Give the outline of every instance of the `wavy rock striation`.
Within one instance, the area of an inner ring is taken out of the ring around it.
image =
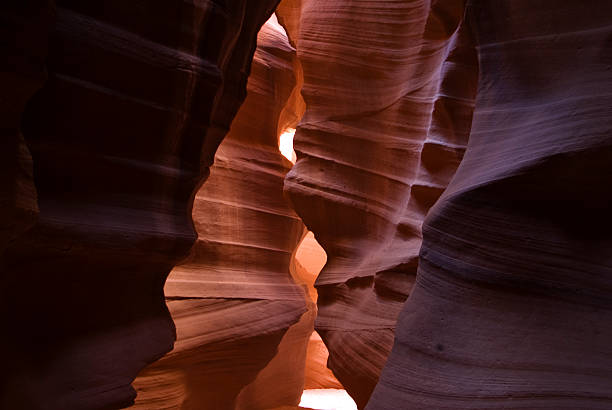
[[[33,160],[33,175],[38,197],[39,217],[34,227],[9,244],[3,256],[0,286],[0,317],[9,336],[0,340],[0,349],[6,353],[0,391],[0,407],[10,409],[68,408],[75,409],[115,408],[131,404],[136,394],[130,384],[140,369],[172,348],[176,332],[164,302],[163,287],[166,276],[177,261],[186,256],[195,238],[191,217],[192,194],[206,176],[215,151],[243,99],[257,32],[275,8],[277,1],[191,2],[148,1],[144,2],[58,0],[56,21],[49,39],[48,82],[29,102],[22,119],[23,134]],[[39,23],[47,21],[48,3],[22,2],[25,13],[9,11],[1,17],[17,23],[2,27],[10,33],[3,41],[23,40],[28,58],[11,60],[16,66],[18,95],[8,94],[15,99],[15,113],[8,113],[12,140],[10,156],[18,150],[23,160],[12,167],[27,177],[28,158],[22,143],[19,149],[14,136],[20,108],[42,78],[41,60],[46,37]],[[33,188],[19,181],[26,206],[17,205],[32,214],[35,210]],[[9,107],[3,102],[3,121]],[[2,225],[7,219],[3,205]]]
[[[395,345],[367,409],[564,408],[604,409],[612,407],[612,346],[612,302],[610,290],[612,280],[610,190],[612,147],[612,47],[611,2],[601,0],[588,3],[514,0],[494,2],[472,1],[466,13],[474,30],[481,72],[472,130],[465,157],[451,183],[425,221],[417,280],[399,319]]]
[[[273,16],[260,31],[247,88],[247,97],[232,124],[230,132],[218,149],[210,177],[198,192],[194,201],[193,216],[198,237],[190,256],[170,273],[165,289],[169,307],[176,324],[178,338],[173,351],[141,373],[136,383],[138,391],[137,408],[228,409],[267,409],[285,405],[297,405],[303,388],[306,345],[313,327],[314,310],[300,319],[307,309],[305,291],[294,282],[289,270],[295,251],[304,233],[304,226],[285,201],[283,195],[283,180],[291,165],[279,152],[278,127],[291,116],[283,111],[296,86],[294,71],[295,50],[289,45],[285,32]]]
[[[396,318],[414,282],[421,239],[421,224],[425,214],[443,191],[462,157],[470,127],[477,72],[475,54],[470,45],[468,31],[460,26],[463,4],[436,3],[431,11],[425,1],[352,2],[307,0],[300,2],[282,2],[278,12],[289,33],[294,33],[298,56],[303,69],[306,111],[295,135],[296,165],[286,177],[285,189],[296,210],[327,252],[328,260],[316,283],[319,296],[316,327],[330,351],[328,365],[361,408],[365,406],[392,346]]]

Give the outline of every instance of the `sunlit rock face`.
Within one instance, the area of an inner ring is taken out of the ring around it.
[[[296,131],[294,143],[298,161],[285,180],[285,189],[294,207],[326,251],[329,260],[316,282],[319,298],[316,328],[329,349],[329,366],[360,407],[364,407],[375,385],[392,345],[396,318],[413,284],[417,268],[423,218],[450,180],[463,154],[470,128],[477,73],[475,53],[467,41],[467,29],[460,25],[463,3],[437,4],[431,14],[426,2],[413,1],[387,2],[302,0],[282,2],[277,11],[280,20],[287,28],[303,69],[306,112]]]
[[[165,286],[167,302],[177,328],[177,341],[173,351],[141,373],[137,382],[137,408],[230,409],[268,409],[284,405],[298,405],[303,388],[306,348],[313,326],[315,309],[308,310],[307,292],[293,280],[290,270],[296,248],[305,232],[303,223],[283,198],[283,178],[292,165],[279,151],[279,129],[291,114],[283,110],[297,85],[294,73],[295,50],[289,45],[285,32],[273,16],[260,31],[247,89],[247,97],[233,122],[229,133],[218,149],[210,177],[198,192],[194,201],[193,216],[198,238],[189,257],[171,272]]]
[[[315,281],[326,262],[327,258],[325,252],[316,240],[312,232],[308,232],[297,250],[295,261],[293,265],[296,281],[306,287],[312,304],[312,308],[316,313],[316,304],[318,296],[314,285]],[[304,386],[304,390],[330,389],[343,389],[342,385],[336,378],[327,366],[329,353],[323,341],[317,332],[313,331],[308,340],[308,344],[306,356]]]
[[[83,409],[116,408],[132,403],[135,393],[130,384],[139,370],[171,349],[176,333],[163,297],[163,285],[168,271],[187,254],[195,239],[191,216],[193,194],[206,175],[218,144],[242,101],[258,30],[272,13],[277,1],[193,2],[152,1],[130,2],[115,0],[101,2],[58,0],[55,10],[50,2],[27,1],[2,3],[2,47],[15,46],[7,54],[12,76],[2,73],[2,128],[10,129],[6,152],[3,143],[0,158],[15,178],[2,179],[0,219],[3,248],[0,278],[0,318],[7,336],[0,339],[0,349],[5,352],[0,390],[1,409]],[[33,215],[37,208],[28,174],[31,165],[40,213],[35,225],[20,236],[9,233],[10,242],[5,242],[5,222],[17,214]],[[42,84],[47,44],[47,80],[22,111],[27,98]],[[47,36],[48,18],[57,14]],[[21,115],[22,142],[17,132]],[[31,164],[23,141],[31,151]],[[7,190],[10,205],[4,205]]]
[[[399,318],[395,345],[367,409],[535,409],[608,409],[612,407],[612,296],[612,218],[610,213],[612,169],[612,57],[610,16],[612,8],[610,1],[574,2],[512,0],[495,2],[473,1],[466,14],[473,27],[481,70],[473,125],[466,154],[451,184],[425,220],[417,281]]]
[[[316,279],[326,262],[327,258],[325,252],[317,242],[312,232],[308,232],[297,250],[294,266],[294,276],[297,282],[302,284],[307,288],[309,296],[313,305],[312,308],[316,313],[316,303],[318,295],[314,285]],[[343,389],[343,387],[335,377],[327,365],[329,353],[323,341],[317,332],[313,331],[309,338],[306,359],[305,370],[304,389]]]

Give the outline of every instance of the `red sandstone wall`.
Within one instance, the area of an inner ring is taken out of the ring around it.
[[[229,133],[217,151],[210,177],[197,193],[192,211],[198,238],[189,257],[171,271],[165,287],[167,302],[177,328],[177,341],[173,351],[141,373],[136,383],[138,391],[137,407],[145,409],[166,408],[267,409],[283,405],[297,405],[303,388],[306,345],[313,326],[314,310],[305,315],[307,305],[304,290],[295,283],[289,271],[294,252],[304,233],[303,224],[283,198],[283,179],[292,164],[281,155],[278,146],[278,125],[290,115],[284,110],[297,84],[294,69],[295,50],[289,44],[284,31],[273,16],[261,29],[247,87],[247,97],[233,122]]]
[[[330,351],[329,366],[361,408],[365,406],[392,346],[396,319],[415,279],[423,218],[444,189],[461,160],[469,134],[477,74],[475,54],[469,43],[469,32],[461,25],[462,3],[439,5],[431,15],[423,2],[352,2],[304,0],[281,3],[278,12],[296,46],[304,77],[303,94],[307,110],[297,129],[295,143],[298,161],[285,180],[285,189],[295,209],[327,252],[328,260],[316,283],[319,295],[316,327]]]

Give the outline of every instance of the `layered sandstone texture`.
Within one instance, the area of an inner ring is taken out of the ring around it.
[[[191,206],[195,190],[206,176],[215,151],[243,99],[257,32],[276,6],[276,1],[194,2],[151,1],[143,2],[58,0],[54,11],[51,2],[24,1],[2,4],[2,45],[9,57],[2,60],[12,74],[2,73],[2,125],[8,148],[1,151],[3,171],[1,231],[3,248],[0,278],[0,315],[6,335],[0,339],[0,349],[5,353],[0,384],[0,407],[4,409],[84,409],[115,408],[131,404],[136,393],[129,383],[144,366],[171,350],[176,333],[162,294],[165,278],[177,261],[186,256],[195,238],[191,217]],[[36,222],[26,233],[22,227],[30,225],[37,206],[40,211]],[[43,87],[28,101],[34,90],[42,84],[45,70],[49,75]],[[13,221],[21,227],[6,229],[6,221]],[[52,25],[47,20],[55,13]]]
[[[297,129],[294,145],[298,161],[285,180],[285,189],[294,207],[325,250],[328,260],[316,283],[319,298],[316,328],[329,350],[329,367],[362,409],[366,404],[392,346],[396,318],[415,280],[423,217],[447,185],[462,157],[470,129],[477,74],[476,54],[470,46],[468,30],[460,24],[463,6],[455,3],[436,3],[432,13],[419,1],[396,1],[392,2],[303,0],[282,2],[277,11],[295,46],[303,71],[306,112]]]
[[[425,221],[417,280],[399,319],[394,348],[367,409],[430,409],[501,408],[608,409],[612,407],[612,258],[612,218],[610,213],[612,170],[612,24],[612,4],[608,1],[574,2],[511,0],[494,2],[472,1],[466,15],[473,28],[481,71],[472,129],[466,154],[451,183]]]
[[[198,237],[190,256],[171,272],[165,286],[167,302],[177,328],[177,341],[173,351],[141,373],[135,384],[138,390],[137,407],[145,409],[166,408],[199,409],[268,409],[285,405],[298,405],[304,384],[306,347],[313,328],[315,310],[304,289],[294,281],[291,272],[295,251],[305,232],[303,224],[283,197],[283,180],[292,165],[279,151],[279,132],[296,113],[284,109],[296,95],[297,80],[294,73],[295,51],[289,44],[284,30],[273,16],[261,29],[247,87],[247,97],[231,126],[230,132],[218,149],[210,177],[195,196],[193,218]]]

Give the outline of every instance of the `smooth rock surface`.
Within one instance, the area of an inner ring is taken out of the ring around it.
[[[10,109],[10,150],[0,154],[11,159],[21,192],[8,198],[18,205],[12,209],[35,213],[34,191],[28,181],[29,158],[15,131],[21,107],[43,78],[42,60],[48,37],[47,82],[29,101],[21,119],[24,140],[31,152],[34,183],[38,201],[39,215],[35,226],[9,243],[3,255],[0,280],[0,316],[6,336],[0,339],[4,367],[0,387],[0,409],[86,409],[115,408],[131,404],[136,394],[130,383],[142,368],[171,349],[176,335],[163,295],[164,280],[174,265],[187,255],[195,237],[190,213],[195,190],[206,177],[216,149],[244,97],[257,32],[275,8],[277,1],[175,2],[161,0],[129,2],[115,0],[100,2],[59,0],[50,36],[44,35],[50,3],[26,1],[18,5],[25,7],[25,16],[15,24],[4,25],[10,6],[3,4],[3,44],[16,38],[27,59],[15,59],[17,92],[7,94],[16,101],[2,102],[3,118]],[[2,204],[1,225],[8,219]],[[3,186],[1,193],[19,190]]]
[[[316,240],[312,232],[308,232],[300,244],[296,252],[295,262],[292,266],[292,273],[297,283],[301,284],[308,290],[308,294],[311,301],[309,308],[315,315],[317,311],[316,303],[318,295],[314,284],[327,259],[325,252]],[[304,389],[343,389],[343,387],[327,366],[329,353],[322,339],[316,331],[313,330],[308,340],[308,345],[306,355]]]
[[[575,2],[552,0],[352,0],[283,0],[276,13],[289,36],[273,22],[259,32],[279,0],[130,1],[9,0],[0,7],[0,316],[3,323],[0,409],[107,409],[132,405],[136,394],[131,384],[137,373],[137,408],[298,409],[302,388],[346,388],[359,407],[372,410],[497,408],[604,409],[612,408],[612,216],[612,29],[610,0]],[[327,252],[325,267],[312,288],[317,271],[297,248],[308,228]],[[296,167],[278,153],[278,135],[301,120],[295,136]],[[251,69],[258,31],[260,45]],[[216,156],[211,179],[202,187]],[[217,152],[232,123],[230,135]]]
[[[362,1],[353,2],[304,0],[281,3],[278,11],[280,20],[292,35],[303,70],[306,111],[293,139],[298,161],[285,180],[285,189],[296,210],[327,252],[328,260],[316,283],[319,298],[316,328],[330,351],[328,366],[361,408],[365,406],[392,346],[396,318],[413,284],[417,268],[423,218],[448,183],[461,159],[469,132],[477,71],[475,54],[466,40],[468,33],[460,24],[463,8],[453,3],[436,3],[436,10],[430,14],[425,2],[413,1],[374,2]]]
[[[136,407],[146,409],[161,408],[268,409],[285,405],[298,405],[303,386],[306,347],[314,322],[314,310],[307,311],[307,297],[304,289],[295,283],[290,271],[296,249],[304,233],[304,225],[283,198],[283,179],[292,164],[279,153],[279,130],[292,115],[284,110],[297,84],[294,69],[295,50],[289,45],[285,32],[273,16],[260,31],[247,88],[247,97],[233,122],[229,133],[218,149],[210,177],[197,193],[194,204],[193,217],[198,237],[189,257],[171,272],[165,286],[166,298],[177,328],[177,341],[173,351],[141,373],[136,383],[139,394]]]
[[[395,345],[367,409],[536,409],[608,409],[612,407],[612,257],[612,218],[610,213],[612,170],[612,24],[612,3],[606,2],[511,1],[472,1],[466,13],[474,31],[480,67],[480,76],[473,125],[465,157],[452,181],[425,221],[417,280],[399,318]]]

